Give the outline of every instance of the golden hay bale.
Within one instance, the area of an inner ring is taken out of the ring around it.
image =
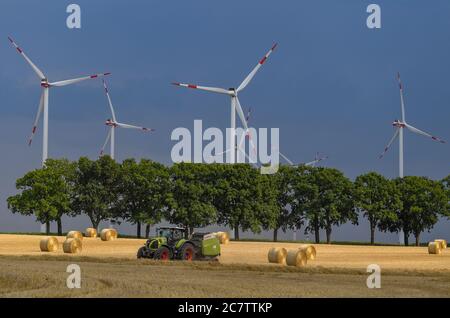
[[[83,234],[79,231],[69,231],[66,236],[67,239],[71,238],[75,238],[81,240],[83,240]]]
[[[286,264],[286,262],[287,250],[284,248],[271,248],[268,253],[268,261],[271,263]]]
[[[306,265],[307,263],[307,257],[306,252],[303,248],[299,250],[290,250],[287,252],[286,263],[286,264],[290,266],[301,267]]]
[[[59,243],[56,237],[51,237],[43,239],[40,242],[40,250],[44,252],[54,252],[58,250],[59,244]]]
[[[443,239],[437,239],[433,242],[436,242],[440,244],[441,249],[446,249],[447,247],[447,241]]]
[[[307,244],[303,244],[301,245],[300,245],[299,249],[301,249],[305,250],[306,255],[308,260],[315,260],[316,256],[316,250],[314,246],[312,245]]]
[[[69,238],[65,240],[63,244],[63,249],[64,253],[68,253],[72,254],[79,253],[82,251],[82,241],[76,238]]]
[[[230,240],[228,232],[216,232],[215,234],[218,239],[219,239],[221,245],[222,244],[228,244]]]
[[[94,228],[87,228],[85,232],[85,236],[88,237],[92,238],[96,238],[98,234],[96,229]]]
[[[428,246],[428,253],[431,254],[441,254],[441,243],[437,242],[430,242]]]
[[[117,239],[118,235],[118,232],[114,229],[103,229],[100,234],[102,241],[109,241]]]

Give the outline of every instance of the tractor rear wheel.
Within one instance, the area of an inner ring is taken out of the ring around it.
[[[140,247],[137,253],[137,258],[139,259],[144,258],[144,251],[145,247],[141,247],[141,249]]]
[[[195,248],[193,244],[189,243],[185,243],[181,248],[179,252],[179,259],[182,260],[187,261],[191,261],[195,259]]]
[[[168,261],[166,260],[170,260],[172,258],[172,254],[170,250],[170,249],[165,246],[162,246],[155,252],[154,259]]]

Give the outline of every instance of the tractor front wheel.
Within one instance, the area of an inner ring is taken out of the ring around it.
[[[192,243],[185,243],[181,248],[179,252],[179,259],[182,260],[187,261],[191,261],[195,259],[195,249]]]
[[[172,254],[170,250],[170,249],[165,246],[162,246],[155,252],[154,259],[158,260],[162,260],[166,261],[171,259],[172,258]]]

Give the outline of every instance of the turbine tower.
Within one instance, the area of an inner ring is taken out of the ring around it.
[[[236,118],[236,111],[241,121],[244,126],[246,132],[248,129],[245,116],[238,98],[238,94],[246,88],[246,87],[251,81],[255,75],[270,55],[276,48],[277,44],[274,44],[270,50],[266,54],[258,63],[256,66],[249,74],[239,86],[237,89],[233,88],[225,89],[221,88],[200,86],[191,84],[175,83],[171,83],[174,85],[193,89],[197,89],[210,92],[228,95],[231,99],[230,134],[229,136],[230,144],[230,163],[236,163],[236,142],[235,138]]]
[[[399,137],[399,177],[402,178],[404,177],[404,129],[406,128],[412,132],[421,135],[428,137],[435,141],[442,143],[445,143],[445,141],[428,133],[414,127],[406,122],[405,114],[404,91],[403,85],[400,77],[400,73],[397,73],[397,78],[399,85],[400,94],[401,116],[401,120],[396,120],[391,124],[396,128],[395,132],[393,136],[385,148],[383,152],[379,157],[380,159],[383,158],[396,138]],[[399,231],[399,243],[404,245],[404,236],[403,231]]]
[[[54,82],[50,82],[44,74],[28,57],[20,47],[16,44],[12,38],[8,37],[9,40],[16,49],[23,57],[26,61],[31,67],[40,79],[40,85],[42,88],[42,92],[38,109],[33,126],[31,135],[29,139],[29,145],[31,146],[32,141],[37,129],[37,126],[42,112],[43,114],[43,134],[42,157],[42,165],[43,167],[48,157],[48,132],[49,102],[49,92],[50,88],[66,86],[90,79],[95,79],[102,76],[110,75],[110,73],[105,73],[92,75],[79,78],[60,81]]]
[[[110,142],[110,155],[112,159],[115,159],[115,128],[136,129],[141,130],[145,132],[151,132],[155,129],[149,128],[136,126],[128,124],[121,123],[116,120],[116,117],[112,102],[110,97],[108,88],[106,84],[105,80],[103,80],[103,84],[108,101],[112,117],[112,119],[108,119],[105,124],[110,127],[106,140],[104,144],[100,153],[100,156],[102,156],[105,148],[109,140]]]

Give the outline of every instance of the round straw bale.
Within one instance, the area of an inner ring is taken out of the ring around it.
[[[312,245],[307,244],[303,244],[301,245],[300,245],[299,249],[301,249],[305,250],[306,255],[308,260],[314,260],[316,257],[316,250],[314,246]]]
[[[289,250],[287,253],[286,261],[287,265],[292,266],[301,267],[306,265],[307,263],[307,257],[306,252],[303,248],[299,250]]]
[[[103,229],[101,232],[100,236],[103,242],[104,241],[109,241],[117,239],[118,235],[117,231],[114,229]]]
[[[268,261],[271,263],[286,264],[286,262],[287,250],[284,248],[271,248],[268,253]]]
[[[441,247],[441,249],[446,249],[447,247],[447,241],[443,239],[436,239],[435,242],[439,243]]]
[[[67,239],[72,238],[76,238],[80,240],[83,240],[83,234],[79,231],[69,231],[66,236]]]
[[[44,252],[54,252],[58,250],[59,244],[59,243],[56,237],[47,237],[49,238],[42,239],[40,242],[40,250]]]
[[[431,254],[441,254],[441,244],[438,242],[430,242],[428,246],[428,253]]]
[[[216,232],[215,234],[218,239],[219,239],[221,245],[222,244],[228,244],[230,240],[228,232]]]
[[[87,228],[85,232],[85,236],[88,237],[93,238],[97,237],[97,233],[98,234],[96,229],[94,228]]]
[[[82,251],[82,241],[76,238],[69,238],[65,240],[63,244],[63,249],[64,253],[68,253],[72,254],[79,253]]]

